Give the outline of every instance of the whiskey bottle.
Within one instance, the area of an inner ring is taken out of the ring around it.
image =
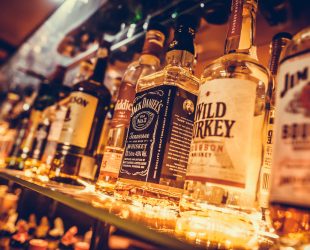
[[[50,164],[51,158],[55,153],[57,144],[65,117],[67,109],[64,105],[61,104],[65,102],[64,98],[65,98],[69,95],[71,88],[63,85],[59,91],[58,100],[54,105],[48,107],[43,111],[42,116],[35,134],[35,138],[32,144],[32,147],[30,155],[25,162],[25,166],[29,166],[32,172],[39,174],[46,173],[46,163]]]
[[[115,107],[117,100],[118,95],[121,82],[121,77],[117,77],[112,80],[111,85],[112,83],[111,97],[111,101],[110,106],[104,121],[98,145],[98,147],[95,154],[97,169],[96,178],[94,179],[98,179],[100,168],[102,161],[104,150],[108,140],[108,134],[110,129]]]
[[[280,59],[283,55],[283,50],[290,40],[292,36],[288,33],[283,32],[275,35],[272,40],[270,47],[270,53],[269,68],[271,76],[270,81],[268,87],[266,98],[266,114],[264,128],[263,145],[263,157],[262,166],[260,172],[259,182],[258,197],[259,207],[263,209],[268,208],[269,204],[270,180],[270,176],[272,165],[272,154],[274,131],[274,125],[275,99],[276,81],[275,79],[277,74],[279,62]]]
[[[259,174],[262,158],[262,137],[265,112],[265,97],[269,79],[269,71],[257,61],[256,48],[253,44],[255,32],[255,19],[257,7],[257,0],[233,0],[228,32],[225,47],[225,55],[214,61],[205,68],[201,80],[196,111],[184,193],[180,205],[181,211],[203,211],[207,208],[223,206],[227,208],[234,207],[241,209],[250,210],[256,206],[256,193]]]
[[[273,162],[270,199],[271,216],[274,228],[280,237],[278,247],[278,249],[307,249],[310,245],[310,147],[310,79],[309,75],[310,55],[310,29],[309,27],[296,34],[286,48],[283,58],[280,63],[277,79],[276,104],[275,114],[276,118],[275,123],[275,132],[273,154]]]
[[[92,75],[89,79],[76,84],[73,89],[69,97],[70,101],[61,133],[55,156],[51,164],[51,168],[49,172],[49,176],[51,180],[68,184],[79,185],[77,179],[83,166],[90,168],[90,171],[83,169],[82,177],[90,179],[94,178],[95,172],[93,167],[95,163],[94,153],[97,148],[104,119],[109,108],[111,96],[109,91],[103,84],[106,68],[107,69],[109,45],[103,43],[98,50],[96,66]]]
[[[19,170],[23,170],[25,165],[25,160],[30,156],[31,152],[32,145],[34,141],[36,132],[39,124],[42,117],[43,110],[49,106],[53,105],[57,99],[58,93],[64,77],[66,71],[65,67],[58,65],[52,75],[41,84],[39,92],[36,98],[32,109],[30,115],[29,123],[27,128],[26,135],[24,139],[18,152],[15,157],[11,158],[7,168]]]
[[[173,41],[170,43],[166,58],[167,65],[162,70],[139,79],[137,85],[137,93],[134,100],[128,133],[125,145],[124,154],[115,190],[116,197],[123,199],[135,200],[144,203],[160,205],[176,208],[184,183],[194,119],[195,107],[199,84],[199,80],[193,75],[192,70],[194,59],[194,39],[197,22],[194,16],[183,15],[178,18]]]
[[[59,101],[54,105],[50,107],[46,110],[46,116],[49,121],[50,125],[50,129],[47,138],[47,142],[42,155],[40,159],[41,166],[46,170],[48,169],[51,164],[52,159],[53,159],[56,152],[56,148],[60,137],[61,132],[65,118],[69,101],[68,95],[70,94],[71,88],[64,85],[59,97]]]
[[[152,25],[148,27],[142,52],[139,59],[129,65],[123,77],[119,92],[118,98],[115,106],[113,118],[111,122],[111,127],[108,134],[107,143],[103,154],[103,158],[99,176],[96,186],[97,190],[108,192],[112,191],[117,179],[119,172],[123,155],[125,143],[130,121],[130,116],[134,98],[135,98],[137,81],[142,77],[158,71],[160,66],[159,56],[163,49],[165,38],[165,34],[166,32],[164,27],[160,25]]]
[[[27,127],[31,108],[35,99],[36,95],[36,91],[29,87],[26,87],[23,92],[23,98],[15,105],[13,109],[12,116],[9,116],[9,120],[7,120],[9,123],[9,129],[6,133],[1,136],[3,140],[1,138],[0,157],[0,165],[6,165],[9,161],[14,151],[18,152],[22,141],[25,135],[25,132]]]

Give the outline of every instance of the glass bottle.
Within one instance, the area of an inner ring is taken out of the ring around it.
[[[160,61],[159,56],[163,49],[165,38],[165,34],[166,32],[164,27],[160,25],[153,25],[148,27],[142,52],[140,58],[129,65],[123,77],[114,111],[114,115],[111,123],[111,127],[108,134],[107,143],[103,154],[103,158],[99,176],[96,185],[97,190],[108,192],[112,192],[117,179],[122,160],[125,144],[125,143],[130,121],[130,116],[132,107],[136,92],[135,90],[138,79],[142,77],[158,71],[160,66]]]
[[[134,100],[129,129],[125,145],[124,154],[115,190],[116,197],[154,205],[165,206],[176,208],[183,188],[194,118],[195,107],[199,84],[199,80],[193,75],[192,70],[194,59],[194,39],[197,22],[194,16],[183,15],[178,18],[173,41],[170,43],[166,58],[167,65],[162,70],[139,79],[136,88],[137,93]]]
[[[105,118],[102,129],[98,146],[95,153],[96,161],[97,168],[96,179],[98,179],[98,177],[102,160],[105,147],[107,143],[108,139],[108,134],[110,129],[115,107],[117,100],[118,95],[121,82],[121,79],[122,78],[118,77],[112,80],[111,101],[109,108],[109,109]]]
[[[275,119],[275,132],[273,154],[273,165],[271,177],[270,209],[274,228],[280,237],[278,244],[275,248],[280,249],[306,249],[310,247],[310,149],[310,87],[309,83],[310,79],[309,75],[310,55],[310,29],[309,27],[296,34],[286,48],[283,59],[281,60],[278,72],[277,81]]]
[[[30,167],[32,172],[39,174],[47,174],[47,170],[55,153],[56,149],[57,143],[59,139],[62,127],[65,117],[67,109],[65,105],[67,101],[65,98],[69,95],[71,88],[66,86],[62,86],[59,93],[58,101],[53,105],[48,107],[43,111],[41,119],[37,129],[36,134],[34,141],[32,145],[31,153],[28,159],[26,160],[25,165]]]
[[[25,165],[25,160],[30,156],[33,142],[34,142],[38,126],[42,117],[43,111],[46,107],[53,105],[56,101],[58,97],[58,93],[64,77],[66,70],[66,68],[60,65],[58,65],[52,75],[41,84],[39,92],[36,98],[32,109],[30,115],[29,123],[27,129],[26,135],[22,142],[20,149],[16,156],[11,159],[7,167],[10,169],[23,170]]]
[[[109,108],[111,96],[109,91],[103,84],[106,68],[107,69],[109,45],[103,43],[98,50],[96,66],[92,75],[89,79],[75,84],[69,97],[70,101],[61,133],[55,156],[52,161],[49,173],[50,180],[73,185],[80,185],[77,180],[80,175],[84,178],[93,179],[95,175],[95,170],[94,166],[95,162],[94,154],[99,142],[100,135],[105,116]],[[83,172],[81,175],[81,169]]]
[[[288,33],[282,32],[275,35],[272,40],[270,47],[270,53],[269,68],[271,76],[270,81],[267,92],[266,101],[266,115],[264,128],[263,145],[264,143],[263,152],[263,157],[262,166],[260,172],[259,182],[258,197],[259,207],[264,211],[269,205],[270,180],[270,176],[272,165],[272,154],[274,126],[275,99],[276,81],[275,79],[277,74],[280,59],[283,55],[283,50],[290,40],[292,36]]]
[[[180,203],[181,212],[190,211],[206,211],[220,207],[250,210],[257,208],[256,199],[256,193],[259,174],[262,158],[262,138],[265,113],[265,99],[269,78],[269,71],[258,62],[254,45],[255,23],[257,0],[233,0],[228,32],[225,45],[225,55],[214,61],[206,67],[201,78],[201,83],[196,110],[194,127],[183,198]]]
[[[23,91],[23,97],[14,107],[10,115],[6,119],[9,125],[7,132],[3,136],[0,143],[1,144],[0,149],[0,165],[6,166],[11,155],[15,150],[19,149],[20,145],[25,134],[25,129],[27,126],[30,112],[30,108],[32,107],[34,100],[36,96],[36,92],[30,87],[26,87]]]

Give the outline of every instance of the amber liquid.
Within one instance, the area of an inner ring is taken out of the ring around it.
[[[273,222],[273,226],[277,233],[280,237],[279,244],[280,250],[282,245],[287,247],[290,246],[295,248],[293,249],[300,249],[297,247],[306,246],[310,246],[310,208],[299,208],[291,206],[273,203],[272,203],[270,207],[270,215]],[[305,248],[299,248],[302,249],[307,249]]]
[[[91,164],[95,164],[95,160],[93,156],[99,142],[101,131],[105,117],[109,107],[110,101],[111,96],[109,92],[105,87],[94,81],[90,80],[91,81],[84,81],[75,85],[72,92],[79,91],[85,93],[94,97],[98,99],[97,105],[94,116],[88,118],[93,120],[85,148],[80,147],[72,145],[69,143],[59,143],[57,147],[57,151],[52,162],[51,167],[49,174],[50,179],[56,181],[74,185],[78,184],[77,179],[79,176],[80,168],[83,161],[87,161]]]

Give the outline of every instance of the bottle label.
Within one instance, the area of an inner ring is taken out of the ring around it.
[[[100,174],[104,174],[106,173],[113,174],[113,176],[117,177],[119,173],[121,164],[122,163],[123,153],[124,150],[118,147],[111,147],[107,146],[104,151],[102,163],[100,171]]]
[[[122,165],[119,176],[121,178],[136,180],[155,183],[159,183],[161,177],[173,180],[165,185],[183,188],[184,180],[186,171],[194,118],[195,106],[197,97],[194,95],[176,86],[162,85],[157,87],[137,93],[134,103],[131,118],[130,125],[127,137]]]
[[[38,160],[40,159],[43,153],[47,140],[48,130],[49,132],[50,127],[49,125],[41,124],[39,124],[37,130],[35,134],[35,137],[33,141],[31,153],[31,157]]]
[[[268,118],[266,126],[266,133],[264,136],[264,143],[263,162],[262,167],[260,172],[259,191],[259,203],[260,207],[267,208],[269,207],[269,203],[270,183],[270,179],[272,163],[273,142],[274,138],[274,110],[273,108],[270,110],[268,110]]]
[[[66,108],[61,107],[60,109],[56,111],[55,118],[56,119],[52,122],[50,130],[48,137],[48,141],[58,141],[60,137],[62,129],[62,128],[66,114],[67,110]]]
[[[232,9],[231,18],[231,19],[229,23],[228,33],[228,37],[232,38],[233,37],[238,37],[240,38],[242,22],[242,20],[243,4],[244,0],[232,0],[232,6],[231,11]]]
[[[275,143],[274,147],[271,197],[271,201],[287,204],[310,207],[310,127],[310,79],[309,75],[310,55],[309,50],[308,52],[289,59],[281,63],[277,80],[278,84],[276,95]]]
[[[195,180],[220,184],[242,188],[246,187],[246,172],[252,163],[251,154],[251,148],[254,118],[254,111],[256,92],[256,85],[253,81],[238,79],[215,79],[204,84],[200,87],[194,125],[193,134],[186,179],[191,180]]]
[[[70,103],[69,103],[61,133],[60,137],[59,142],[65,144],[85,148],[87,144],[89,137],[98,102],[98,99],[95,97],[85,93],[76,91],[70,94]]]
[[[124,125],[128,126],[130,121],[130,117],[135,96],[136,93],[135,88],[135,84],[134,84],[127,82],[122,82],[121,86],[120,86],[118,99],[115,106],[114,111],[112,122],[112,126],[116,124],[117,125]]]

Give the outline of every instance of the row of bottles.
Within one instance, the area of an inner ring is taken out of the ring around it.
[[[247,214],[262,210],[264,219],[270,212],[276,231],[282,236],[283,244],[309,244],[310,213],[309,184],[310,159],[309,154],[309,89],[308,76],[309,54],[309,29],[305,29],[293,37],[287,33],[280,33],[273,38],[271,49],[271,57],[268,69],[259,62],[256,54],[255,39],[256,0],[233,0],[231,15],[223,56],[208,65],[199,80],[193,73],[195,54],[194,37],[199,24],[193,16],[183,15],[178,18],[173,39],[168,48],[165,67],[160,69],[160,57],[167,34],[166,29],[160,25],[149,25],[142,53],[138,60],[129,65],[120,83],[119,89],[112,96],[103,83],[107,66],[110,43],[102,42],[97,54],[97,60],[93,74],[86,80],[76,83],[70,93],[59,94],[62,79],[57,78],[42,86],[26,118],[21,119],[13,150],[6,159],[7,167],[13,169],[29,169],[36,173],[48,175],[51,181],[80,186],[79,178],[96,181],[96,190],[124,200],[164,206],[179,210],[183,216],[198,214],[203,217],[214,216],[221,217],[223,211],[233,214],[237,211]]]

